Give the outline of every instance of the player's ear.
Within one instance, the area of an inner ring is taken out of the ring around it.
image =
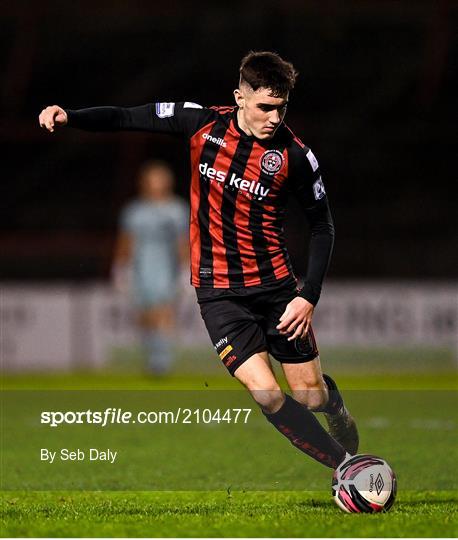
[[[239,89],[235,89],[233,93],[234,93],[234,97],[237,105],[239,108],[243,108],[245,100],[241,93]]]

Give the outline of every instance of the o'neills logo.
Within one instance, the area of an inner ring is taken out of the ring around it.
[[[226,147],[227,145],[226,141],[222,138],[219,138],[213,137],[209,134],[207,133],[203,133],[202,136],[202,138],[209,141],[222,147]]]
[[[218,182],[224,183],[239,190],[250,193],[256,196],[260,199],[266,197],[270,190],[270,188],[266,188],[257,181],[252,181],[240,178],[233,172],[229,180],[227,178],[227,174],[224,172],[208,166],[207,162],[199,165],[199,173],[210,180],[215,180]]]

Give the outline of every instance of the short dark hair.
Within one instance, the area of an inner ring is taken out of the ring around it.
[[[269,88],[275,97],[283,96],[293,89],[298,73],[292,64],[282,59],[277,53],[266,51],[251,51],[241,60],[240,71],[240,83],[245,82],[249,84],[255,91],[261,88]]]

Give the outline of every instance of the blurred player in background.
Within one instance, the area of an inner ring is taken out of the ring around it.
[[[165,162],[153,161],[144,164],[139,172],[139,197],[125,207],[122,211],[112,270],[113,283],[119,291],[128,291],[132,293],[135,306],[138,310],[138,323],[142,334],[141,338],[147,361],[147,369],[150,374],[161,375],[169,371],[173,362],[174,303],[176,298],[180,267],[187,262],[189,246],[187,239],[188,221],[188,212],[186,204],[173,193],[174,177],[172,170]]]
[[[334,227],[320,167],[315,155],[284,123],[290,92],[294,87],[297,74],[293,66],[273,52],[250,52],[241,62],[238,85],[234,92],[236,106],[206,107],[191,102],[151,103],[136,107],[99,107],[77,110],[65,110],[55,105],[43,110],[39,118],[40,125],[52,133],[56,126],[66,125],[91,131],[134,130],[179,134],[188,141],[191,161],[191,281],[195,288],[202,315],[214,347],[228,371],[244,385],[258,404],[268,421],[296,447],[324,465],[334,469],[358,449],[359,438],[355,422],[345,406],[336,384],[330,376],[322,373],[320,359],[311,324],[333,248]],[[283,228],[288,194],[292,194],[302,207],[311,229],[307,270],[303,287],[299,292],[287,250]],[[270,363],[271,356],[280,363],[291,392],[283,393]],[[323,412],[328,422],[329,434],[321,425],[313,412]]]

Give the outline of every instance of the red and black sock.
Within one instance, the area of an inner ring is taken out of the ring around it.
[[[286,395],[284,404],[276,413],[270,414],[264,413],[268,421],[274,425],[276,429],[289,439],[292,444],[300,450],[312,457],[324,465],[334,469],[342,462],[345,457],[346,453],[345,449],[327,433],[311,411],[288,395]]]

